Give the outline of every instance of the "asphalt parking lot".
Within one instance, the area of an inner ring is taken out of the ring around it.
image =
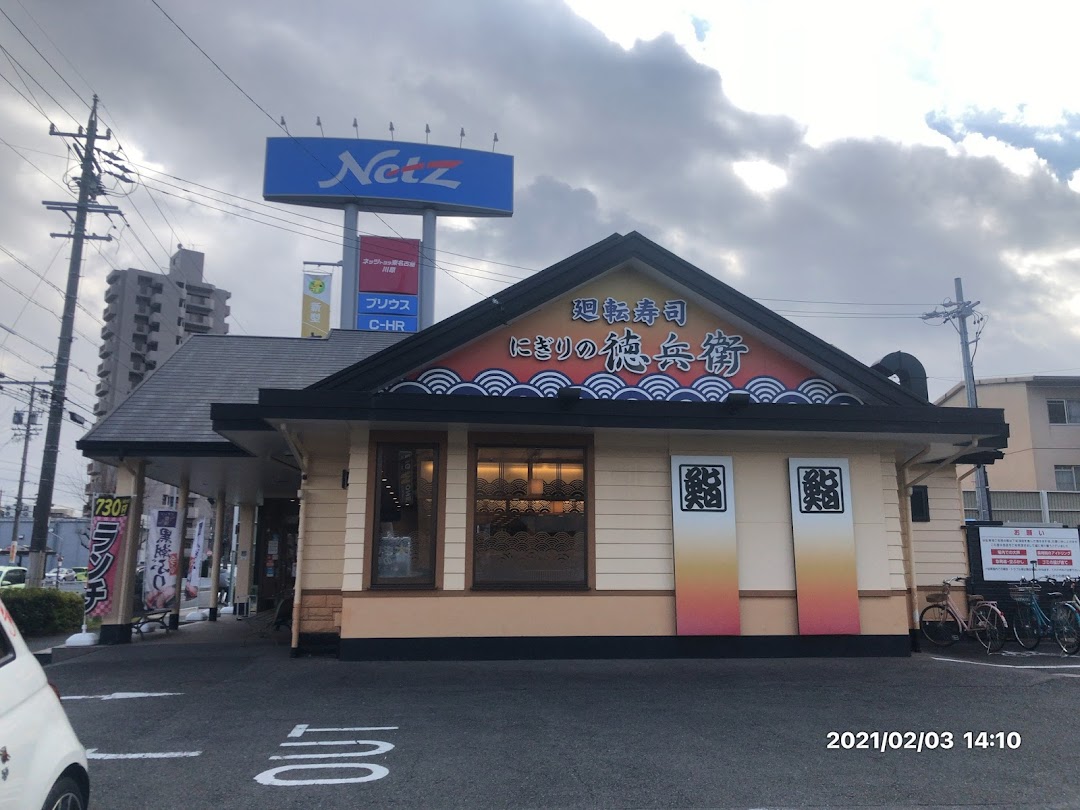
[[[317,658],[289,659],[285,648],[266,641],[238,644],[177,643],[171,639],[101,650],[47,667],[81,740],[92,752],[93,807],[114,810],[170,805],[186,808],[500,808],[1079,807],[1080,763],[1075,733],[1080,697],[1080,659],[1049,654],[987,656],[967,647],[902,659],[849,659],[356,663]],[[978,732],[1008,732],[1003,750]]]

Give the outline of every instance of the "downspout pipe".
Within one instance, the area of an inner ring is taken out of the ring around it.
[[[906,471],[924,457],[931,450],[928,445],[902,463],[897,469],[898,508],[903,542],[908,563],[904,568],[909,617],[909,633],[918,627],[918,608],[916,590],[913,533],[910,519],[909,496],[910,488],[906,481]],[[913,645],[917,643],[917,637],[912,638]]]
[[[964,455],[977,448],[979,440],[975,439],[910,482],[906,482],[906,472],[923,458],[931,448],[927,446],[902,463],[897,470],[897,484],[901,527],[908,563],[905,569],[909,608],[911,619],[911,630],[918,631],[918,606],[915,576],[914,541],[909,510],[909,500],[911,489],[921,482]]]
[[[296,568],[292,609],[290,657],[298,657],[300,653],[299,646],[301,607],[302,601],[302,578],[304,559],[305,518],[306,504],[305,490],[310,459],[308,455],[303,451],[299,436],[290,431],[284,424],[279,424],[278,428],[294,457],[300,465],[301,473],[301,485],[297,493],[300,504],[295,563]]]

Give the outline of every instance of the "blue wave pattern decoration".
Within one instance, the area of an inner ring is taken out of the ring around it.
[[[838,389],[831,383],[821,378],[809,378],[792,390],[775,378],[767,376],[755,376],[741,388],[736,388],[726,379],[714,376],[701,376],[687,388],[671,377],[658,373],[645,376],[635,385],[629,385],[617,375],[605,372],[594,373],[578,385],[559,371],[542,371],[523,383],[503,369],[489,369],[479,373],[472,381],[464,380],[454,371],[444,368],[431,368],[420,374],[417,380],[398,382],[389,390],[396,393],[444,394],[488,396],[556,397],[560,388],[574,386],[581,388],[583,399],[721,402],[731,393],[748,393],[752,401],[757,403],[855,405],[864,404],[859,398]]]

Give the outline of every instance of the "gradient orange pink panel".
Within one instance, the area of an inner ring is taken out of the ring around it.
[[[671,456],[676,622],[678,635],[740,635],[738,568],[731,457]]]
[[[860,625],[854,530],[850,489],[850,470],[846,459],[793,458],[789,460],[791,483],[792,518],[799,629],[800,635],[860,634]]]

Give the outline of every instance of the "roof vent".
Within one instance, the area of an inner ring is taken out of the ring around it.
[[[888,377],[896,377],[901,388],[922,398],[928,400],[927,376],[924,368],[920,361],[912,355],[898,350],[886,356],[872,366],[872,369]]]

